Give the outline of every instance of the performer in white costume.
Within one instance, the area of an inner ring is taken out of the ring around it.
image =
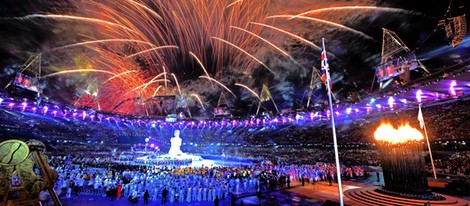
[[[172,137],[170,141],[171,141],[171,145],[170,149],[168,153],[169,156],[174,157],[179,155],[183,155],[184,154],[181,150],[180,147],[182,143],[182,139],[179,137],[180,133],[180,131],[179,130],[175,130],[174,133],[174,137]]]

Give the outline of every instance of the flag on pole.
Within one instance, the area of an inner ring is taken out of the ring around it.
[[[334,112],[332,98],[332,94],[331,90],[332,86],[330,79],[328,62],[327,61],[325,46],[324,40],[322,37],[322,42],[321,63],[322,79],[324,82],[326,86],[328,93],[328,97],[330,110],[332,127],[333,139],[333,144],[335,155],[335,159],[336,171],[338,187],[338,192],[339,196],[340,204],[342,206],[344,205],[341,179],[341,166],[339,160],[338,148],[334,118]]]
[[[323,41],[323,44],[321,54],[321,70],[322,74],[321,78],[325,85],[326,86],[328,81],[330,84],[330,91],[332,88],[332,84],[330,79],[329,70],[329,66],[327,61],[326,50]]]
[[[425,125],[424,120],[424,118],[422,112],[421,107],[419,107],[418,118],[418,120],[420,124],[421,129],[425,128],[424,127],[424,123]]]

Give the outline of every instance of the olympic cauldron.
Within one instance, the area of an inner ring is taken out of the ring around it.
[[[423,136],[420,131],[411,127],[407,124],[399,127],[396,130],[391,124],[383,123],[376,129],[374,136],[378,143],[378,147],[383,157],[383,164],[382,166],[385,186],[377,190],[380,192],[384,192],[392,195],[396,194],[401,196],[406,195],[417,197],[428,196],[432,196],[431,190],[428,188],[428,184],[425,167],[422,144]]]

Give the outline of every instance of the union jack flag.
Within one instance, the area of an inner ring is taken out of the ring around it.
[[[321,78],[325,85],[326,87],[327,83],[327,79],[330,75],[326,73],[329,72],[329,66],[327,60],[326,52],[323,38],[322,41],[323,41],[323,45],[321,53],[321,70],[322,74]],[[332,84],[330,79],[328,79],[328,82],[330,82],[330,89],[332,89]]]

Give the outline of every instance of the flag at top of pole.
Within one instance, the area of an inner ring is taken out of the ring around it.
[[[321,60],[321,70],[322,74],[321,78],[323,82],[325,85],[326,86],[328,85],[328,81],[330,85],[330,90],[332,89],[332,85],[329,73],[329,65],[327,59],[325,45],[323,37],[322,39],[322,43]]]
[[[422,112],[421,107],[419,107],[418,118],[418,120],[420,124],[421,129],[425,128],[424,127],[424,118]]]

